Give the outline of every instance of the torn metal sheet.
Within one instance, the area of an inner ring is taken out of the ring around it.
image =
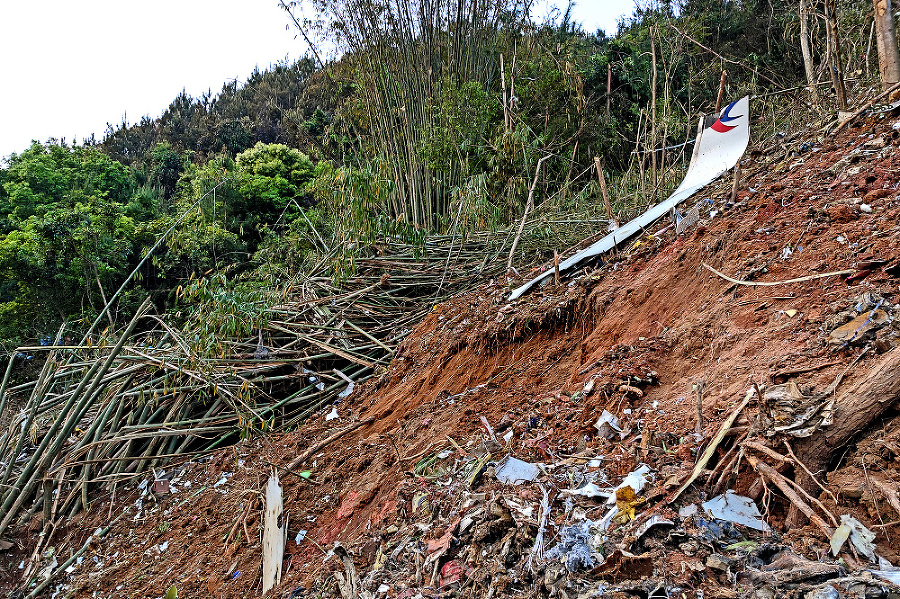
[[[670,210],[734,166],[743,154],[749,142],[749,97],[744,97],[728,105],[714,122],[707,126],[707,121],[701,118],[697,140],[687,174],[678,189],[665,201],[651,208],[646,212],[560,264],[559,271],[564,271],[588,259],[607,252],[670,212]],[[539,282],[553,275],[554,271],[551,269],[514,290],[509,297],[510,301],[517,299]]]
[[[764,393],[764,403],[773,421],[771,428],[766,431],[767,436],[772,436],[778,433],[785,434],[800,438],[812,435],[815,431],[833,424],[834,412],[834,395],[827,393],[823,393],[812,396],[805,396],[794,382],[767,387]]]
[[[495,471],[497,479],[501,482],[514,485],[532,481],[540,474],[540,469],[536,465],[508,456],[501,463],[496,466]]]
[[[657,514],[652,516],[643,524],[639,527],[635,533],[635,538],[639,539],[651,529],[655,526],[674,526],[674,522]]]
[[[873,574],[884,580],[896,585],[900,586],[900,570],[890,571],[892,570],[868,570]]]
[[[591,482],[577,489],[565,489],[560,493],[567,495],[576,495],[586,497],[598,497],[606,499],[615,493],[609,489],[601,489],[595,482]]]
[[[873,541],[876,535],[856,519],[851,516],[845,514],[841,516],[841,524],[835,531],[830,541],[832,554],[836,556],[845,542],[849,538],[851,542],[859,553],[863,555],[873,562],[876,557]]]
[[[769,532],[769,527],[765,522],[755,503],[749,498],[737,494],[730,490],[724,494],[716,497],[702,504],[703,508],[714,518],[738,524],[764,532]]]

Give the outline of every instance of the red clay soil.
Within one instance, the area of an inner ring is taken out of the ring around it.
[[[60,564],[94,532],[130,508],[102,540],[95,542],[67,580],[54,580],[43,597],[161,597],[173,583],[180,597],[260,597],[262,488],[272,471],[281,478],[289,537],[282,581],[266,598],[335,592],[330,573],[342,569],[338,558],[324,559],[337,541],[349,548],[361,578],[381,568],[387,548],[400,545],[396,537],[412,530],[423,555],[433,554],[465,513],[465,501],[509,493],[536,522],[542,492],[535,485],[521,485],[506,491],[488,472],[469,485],[462,464],[491,452],[494,461],[507,454],[553,466],[551,527],[562,523],[564,496],[557,494],[579,483],[566,478],[568,464],[597,471],[574,456],[603,456],[601,469],[613,486],[642,462],[655,472],[650,506],[685,479],[705,445],[752,385],[794,380],[808,393],[823,390],[851,364],[844,385],[866,375],[870,364],[896,343],[897,321],[877,331],[867,345],[830,345],[827,337],[863,293],[879,294],[890,306],[898,297],[897,258],[900,254],[900,155],[890,143],[888,122],[873,119],[799,154],[799,140],[750,152],[736,203],[729,204],[730,180],[703,194],[715,203],[701,213],[701,224],[680,237],[645,235],[628,250],[578,273],[574,280],[543,287],[511,304],[506,301],[511,285],[497,281],[436,307],[403,343],[387,372],[336,407],[340,418],[325,421],[327,409],[294,432],[254,439],[178,468],[172,479],[176,492],[157,496],[131,486],[111,498],[98,496],[88,513],[76,517],[55,539]],[[876,424],[831,473],[821,499],[836,514],[852,514],[875,532],[879,554],[900,563],[898,512],[866,483],[864,470],[896,489],[900,476],[899,416],[896,408]],[[622,569],[646,567],[681,588],[685,598],[729,586],[724,577],[714,575],[688,541],[672,551],[642,540],[652,561],[609,565],[609,581]],[[781,530],[789,503],[774,490],[761,496],[774,534],[800,554],[814,558],[827,553],[827,540],[818,529]],[[677,503],[685,504],[712,493],[716,481],[746,495],[758,478],[745,464],[735,477],[702,477]],[[11,588],[41,526],[40,514],[15,537],[18,545],[0,561]],[[358,420],[373,417],[374,422],[331,443],[297,468],[312,472],[308,481],[282,468],[312,444]],[[777,286],[736,286],[703,268],[703,262],[735,278],[770,282],[847,269],[858,273]],[[451,547],[439,578],[476,577],[476,558],[464,562],[465,548]],[[417,584],[428,587],[431,564],[415,579],[385,578],[387,597],[412,597]],[[619,418],[625,438],[601,439],[594,425],[604,408]],[[520,595],[516,581],[501,584],[495,573],[494,595]],[[579,498],[578,503],[592,518],[602,516],[602,504]],[[554,594],[549,568],[533,592]],[[756,408],[753,402],[735,425],[746,428]],[[702,383],[702,420],[698,430],[696,385]],[[480,419],[491,424],[496,444]]]

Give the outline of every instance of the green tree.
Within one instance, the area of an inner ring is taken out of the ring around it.
[[[125,215],[123,205],[90,195],[72,205],[56,205],[29,217],[15,230],[0,238],[0,270],[4,279],[16,282],[16,292],[6,299],[16,305],[6,305],[4,311],[30,319],[38,328],[31,333],[43,332],[61,319],[70,319],[85,313],[96,313],[103,304],[106,289],[112,288],[122,280],[132,255],[133,221]]]
[[[7,337],[12,330],[19,336],[37,335],[45,332],[61,319],[71,319],[97,311],[102,306],[105,290],[117,286],[132,262],[134,222],[125,211],[135,189],[134,177],[129,169],[94,148],[70,148],[59,143],[35,144],[21,154],[13,155],[2,181],[5,197],[0,199],[5,216],[5,233],[0,236],[0,270],[4,283],[0,293],[0,326]]]
[[[242,197],[242,203],[231,207],[232,217],[247,235],[251,231],[258,232],[261,225],[272,224],[281,219],[290,220],[296,212],[296,205],[310,204],[310,200],[305,189],[314,177],[314,164],[306,154],[281,144],[264,144],[259,142],[254,147],[239,154],[236,159],[238,174],[238,189]]]
[[[22,154],[12,154],[3,185],[8,197],[11,218],[15,224],[56,205],[74,205],[81,197],[90,196],[101,197],[113,202],[127,203],[135,189],[134,179],[128,168],[94,148],[72,148],[56,143],[41,144],[36,142]]]
[[[151,156],[149,181],[152,185],[160,190],[163,199],[168,200],[174,196],[177,184],[184,169],[184,161],[181,155],[173,149],[169,142],[161,142],[154,147]]]

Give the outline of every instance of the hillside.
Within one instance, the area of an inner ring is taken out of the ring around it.
[[[889,567],[849,542],[832,558],[827,535],[849,514],[873,533],[878,559],[899,565],[900,377],[896,377],[900,238],[900,161],[895,143],[895,111],[869,115],[832,136],[815,129],[753,140],[734,203],[730,181],[721,180],[693,199],[712,198],[698,225],[681,235],[649,231],[632,246],[556,285],[552,283],[511,304],[505,300],[514,282],[498,277],[435,306],[401,344],[386,370],[333,407],[327,405],[295,431],[252,439],[155,473],[156,477],[126,484],[57,530],[51,562],[61,564],[83,545],[88,547],[67,570],[51,579],[46,597],[160,597],[174,584],[180,596],[244,597],[260,595],[262,489],[273,471],[282,479],[287,540],[281,583],[266,597],[349,596],[408,598],[429,596],[652,597],[897,596],[898,588],[870,571]],[[710,519],[697,504],[729,490],[754,500],[771,532]],[[42,525],[40,512],[12,534],[16,545],[2,555],[3,578],[11,589]],[[638,494],[613,496],[625,518],[601,529],[609,505],[589,490],[613,488],[644,463],[650,473]],[[521,485],[501,483],[506,455],[541,466]],[[713,453],[693,484],[672,501],[708,448]],[[800,420],[813,432],[805,438],[773,431]],[[618,419],[617,427],[594,427],[605,410]],[[735,285],[703,265],[745,282]],[[811,510],[812,523],[797,509]]]

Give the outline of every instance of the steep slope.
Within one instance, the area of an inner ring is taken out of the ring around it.
[[[53,580],[47,597],[73,588],[77,597],[159,597],[174,583],[180,596],[244,597],[259,594],[261,492],[270,473],[277,472],[284,486],[288,538],[284,576],[269,598],[339,593],[333,573],[347,566],[331,554],[338,542],[349,549],[364,593],[406,598],[458,591],[467,597],[588,593],[607,588],[647,598],[663,587],[667,594],[732,596],[763,585],[752,573],[770,568],[776,545],[826,564],[827,538],[814,526],[784,528],[792,504],[770,485],[761,485],[735,440],[753,441],[766,407],[753,399],[693,486],[673,506],[666,503],[749,389],[794,380],[807,397],[824,390],[841,374],[838,391],[866,378],[875,364],[895,354],[900,243],[900,159],[891,139],[891,120],[875,117],[835,137],[761,141],[745,161],[740,189],[733,203],[725,180],[696,199],[711,198],[698,226],[681,235],[646,233],[630,247],[558,285],[548,285],[508,305],[508,281],[489,281],[478,291],[437,306],[402,345],[388,371],[336,407],[338,419],[328,419],[329,408],[295,432],[249,441],[162,474],[176,491],[158,494],[132,487],[73,520],[56,542],[60,564],[98,528],[114,522],[103,540],[93,542],[67,580]],[[838,461],[815,473],[828,490],[813,492],[834,515],[851,514],[874,531],[878,554],[895,564],[900,561],[892,523],[900,519],[900,508],[865,484],[865,469],[895,493],[900,476],[900,444],[895,433],[900,417],[895,398]],[[607,510],[605,502],[573,493],[586,481],[613,487],[643,462],[655,474],[636,505],[638,525],[654,515],[672,520],[672,534],[638,533],[634,523],[610,528],[592,547],[607,560],[569,573],[555,561],[528,561],[536,542],[553,548],[579,516],[597,521]],[[752,543],[750,554],[710,565],[709,557],[728,553],[695,518],[677,514],[678,508],[727,489],[758,499],[773,533],[742,532]],[[545,465],[533,484],[503,485],[496,476],[505,455]],[[889,319],[851,342],[834,338],[833,329],[872,309],[874,301]],[[285,466],[316,443],[360,421],[366,422],[286,470]],[[20,560],[28,559],[29,531],[21,530],[17,539],[23,549],[2,560],[11,580]],[[622,434],[600,435],[595,424],[605,409],[617,418]],[[705,268],[705,264],[738,280],[765,283],[809,277],[803,281],[772,286],[735,284]],[[864,558],[846,553],[844,562],[819,582]],[[782,437],[758,437],[783,453]],[[40,530],[40,513],[28,529]],[[796,462],[779,470],[789,476]]]

